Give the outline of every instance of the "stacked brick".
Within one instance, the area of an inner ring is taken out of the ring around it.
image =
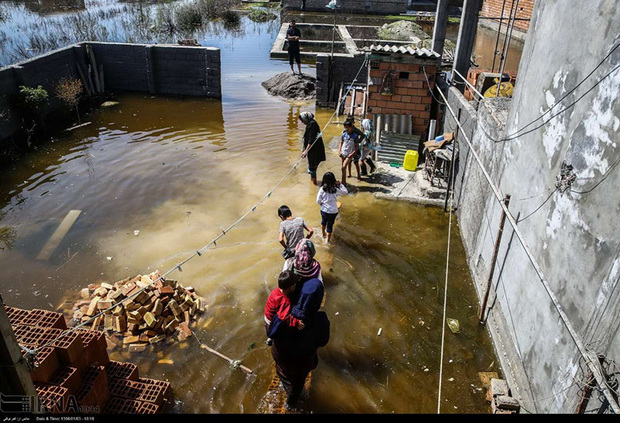
[[[370,76],[372,82],[368,89],[368,111],[372,114],[397,114],[412,115],[412,124],[413,134],[423,136],[427,131],[431,114],[431,105],[433,101],[431,91],[435,84],[436,64],[430,65],[396,62],[387,61],[375,61],[371,63]],[[381,86],[390,70],[393,83],[392,95],[381,94]],[[424,66],[430,85],[430,91],[423,68]]]
[[[152,414],[164,412],[172,399],[172,391],[168,382],[145,378],[140,378],[136,364],[110,361],[107,350],[105,334],[101,331],[85,329],[68,330],[64,316],[60,313],[43,310],[26,310],[5,306],[5,310],[16,338],[24,354],[29,350],[37,349],[33,368],[30,373],[42,407],[49,413],[119,413]]]
[[[481,12],[481,16],[494,18],[498,18],[502,17],[502,7],[504,4],[504,9],[502,25],[504,32],[509,18],[511,18],[511,10],[514,6],[515,0],[484,0]],[[531,19],[535,0],[519,0],[516,16],[517,19]],[[515,20],[514,25],[515,28],[524,32],[527,32],[529,28],[530,22],[529,20]],[[499,18],[495,21],[499,24]],[[485,19],[480,21],[484,23]]]
[[[192,335],[191,327],[195,326],[198,315],[204,312],[206,305],[205,300],[196,294],[193,287],[184,287],[174,280],[164,280],[157,271],[147,276],[140,275],[111,284],[103,283],[84,288],[81,293],[82,299],[74,304],[72,324],[77,325],[87,321],[91,329],[97,331],[101,330],[108,336],[95,341],[108,344],[109,349],[123,348],[131,352],[142,352],[154,348],[171,337],[179,341],[183,341]],[[92,355],[98,350],[93,349]]]

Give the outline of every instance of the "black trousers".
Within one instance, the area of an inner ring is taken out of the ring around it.
[[[289,44],[288,51],[289,61],[290,65],[293,65],[295,61],[299,64],[301,63],[300,49],[299,46],[290,46]]]

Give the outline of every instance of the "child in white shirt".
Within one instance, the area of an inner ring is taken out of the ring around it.
[[[320,206],[320,210],[322,219],[321,224],[322,234],[323,238],[330,242],[332,236],[334,223],[338,213],[337,196],[349,194],[346,187],[337,180],[332,172],[328,172],[324,174],[322,181],[322,185],[318,192],[316,201]]]

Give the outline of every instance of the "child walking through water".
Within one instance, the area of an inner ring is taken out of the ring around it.
[[[328,172],[324,174],[322,181],[322,185],[318,192],[316,202],[320,205],[322,237],[328,242],[330,242],[332,236],[334,223],[338,213],[337,195],[338,196],[349,194],[346,187],[337,180],[332,172]]]

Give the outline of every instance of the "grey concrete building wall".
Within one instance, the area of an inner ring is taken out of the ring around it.
[[[385,14],[384,15],[405,13],[407,10],[407,0],[338,0],[338,5],[340,6],[339,13],[362,13]],[[330,11],[325,7],[331,0],[282,0],[283,9],[295,10],[318,11]]]
[[[333,58],[328,54],[320,54],[316,56],[316,104],[321,107],[333,107],[338,101],[341,83],[350,83],[357,77],[357,83],[366,84],[368,77],[368,73],[367,69],[360,69],[365,60],[365,56],[361,55],[353,57],[342,57],[334,56]],[[330,66],[331,68],[331,81],[330,78]]]
[[[512,101],[490,99],[478,107],[473,143],[490,176],[503,193],[511,195],[510,210],[514,217],[520,217],[519,228],[557,299],[552,301],[509,225],[505,229],[493,280],[488,323],[507,377],[526,410],[539,413],[574,412],[588,371],[573,338],[557,311],[558,306],[563,309],[576,334],[588,348],[618,362],[620,358],[620,238],[615,221],[620,210],[619,169],[612,166],[620,159],[620,71],[595,84],[620,62],[620,49],[612,51],[619,41],[620,13],[614,0],[603,0],[570,4],[557,0],[536,3],[533,18],[519,68],[519,76]],[[462,189],[458,217],[470,267],[480,294],[486,286],[501,210],[478,166],[462,152],[463,172],[457,176],[457,190]],[[564,162],[573,166],[576,177],[571,189],[564,192],[556,191],[556,183]],[[568,93],[584,79],[588,78],[578,89]],[[589,77],[587,75],[600,64],[599,68]],[[577,99],[592,87],[591,92]]]

